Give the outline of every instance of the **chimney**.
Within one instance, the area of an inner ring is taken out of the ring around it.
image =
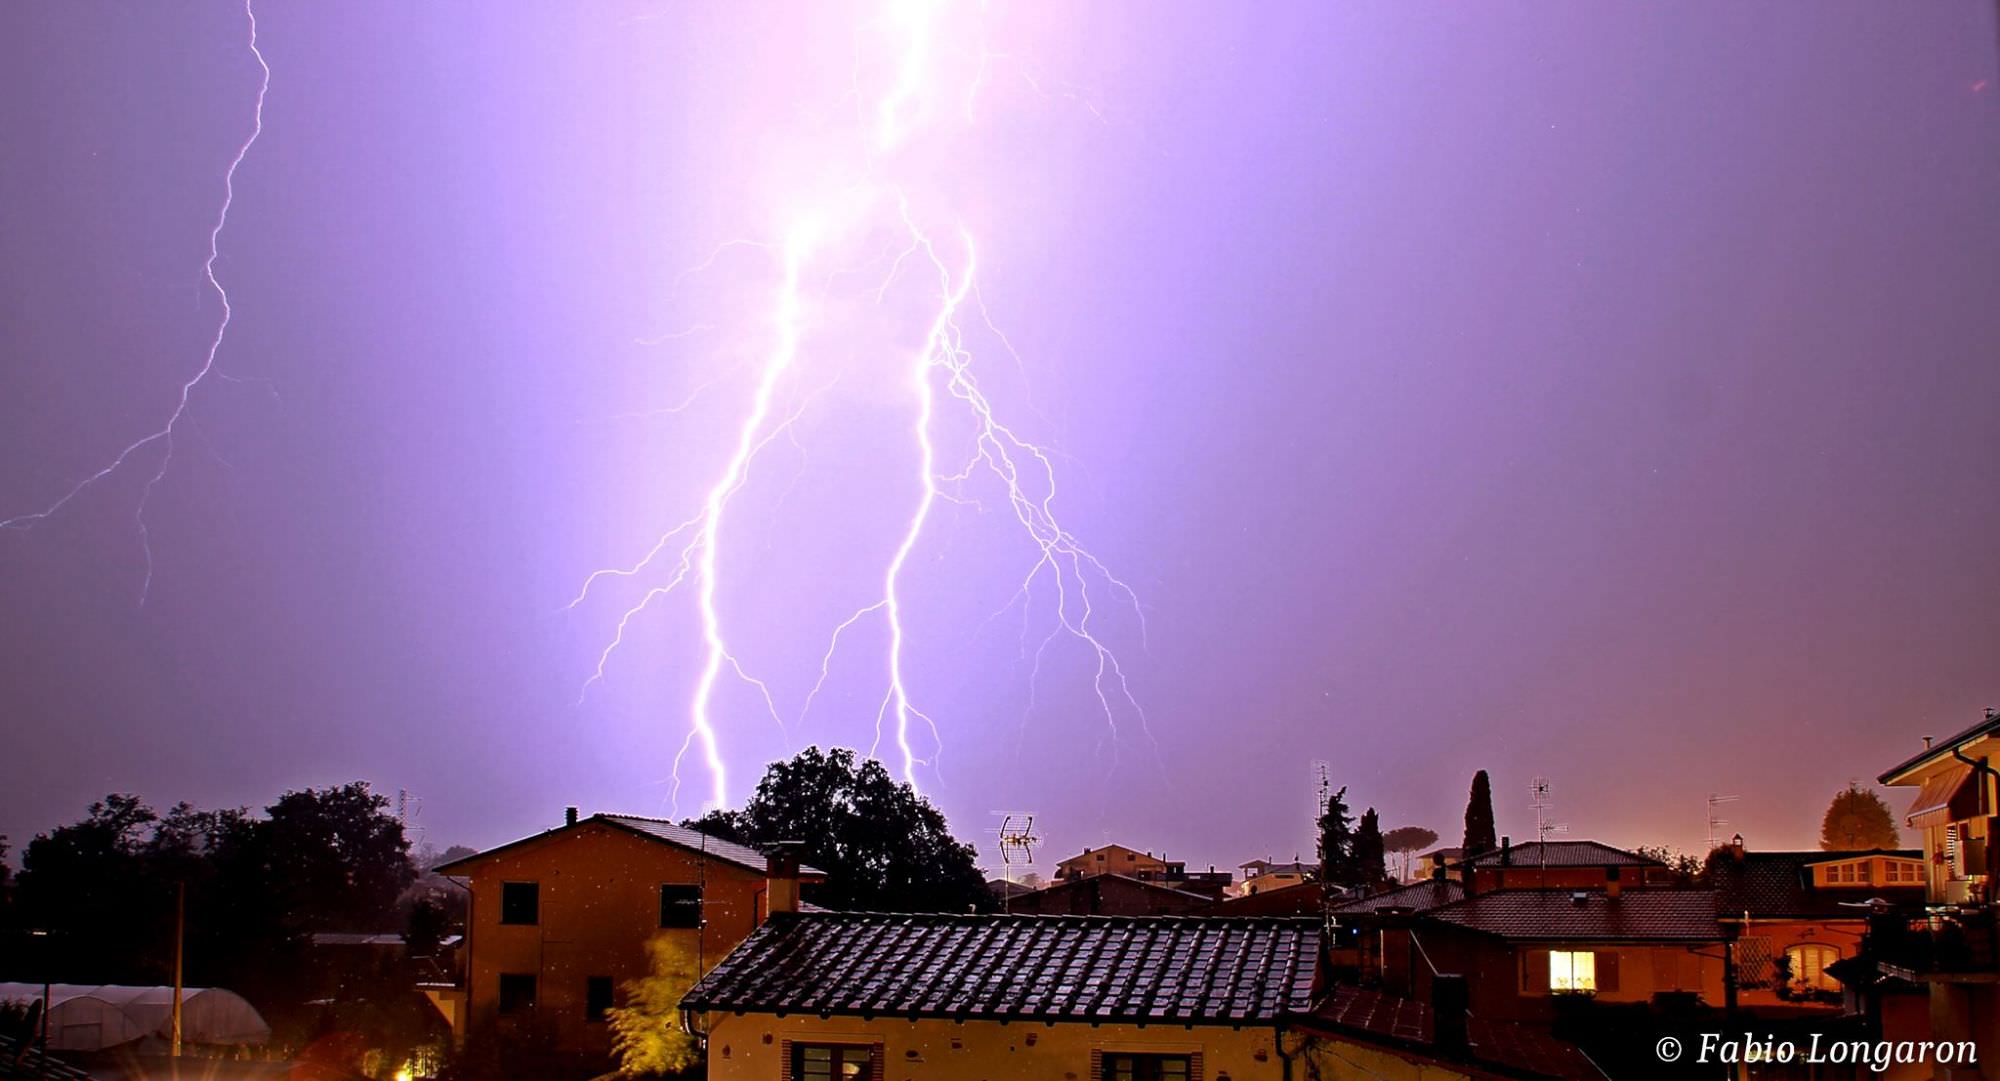
[[[1439,860],[1432,870],[1432,877],[1434,881],[1441,882],[1445,881],[1448,876],[1448,870],[1445,861]]]
[[[799,910],[800,864],[797,852],[800,843],[795,841],[782,841],[769,846],[767,857],[766,918],[782,913],[795,913]]]
[[[1927,752],[1932,749],[1933,740],[1933,736],[1926,735],[1922,737],[1924,748]]]
[[[1622,887],[1621,876],[1621,866],[1613,865],[1607,868],[1606,891],[1607,899],[1616,900],[1621,896]]]
[[[1735,861],[1740,862],[1745,858],[1745,842],[1740,832],[1732,837],[1730,844],[1730,853]]]
[[[576,806],[570,806],[565,808],[565,826],[574,826],[578,823],[579,810]]]
[[[1501,839],[1501,857],[1500,861],[1503,866],[1511,866],[1511,837],[1504,835]]]
[[[1460,974],[1437,974],[1432,977],[1431,986],[1434,1044],[1439,1052],[1462,1054],[1468,1050],[1467,1026],[1469,995],[1465,977]]]

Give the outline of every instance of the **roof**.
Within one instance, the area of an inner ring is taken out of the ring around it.
[[[1166,864],[1165,858],[1149,852],[1144,852],[1119,844],[1114,843],[1094,848],[1086,849],[1078,855],[1059,861],[1058,867],[1081,862],[1093,863],[1098,862],[1094,857],[1124,856],[1129,858],[1124,861],[1132,864],[1147,863]],[[1108,859],[1104,859],[1107,865],[1114,861]]]
[[[1490,850],[1466,861],[1476,868],[1505,866],[1538,868],[1545,867],[1664,866],[1660,861],[1595,841],[1581,840],[1575,841],[1529,842],[1507,848]]]
[[[1900,783],[1896,778],[1932,761],[1950,756],[1953,749],[1982,736],[2000,735],[2000,712],[1989,710],[1982,720],[1946,740],[1936,741],[1924,750],[1884,772],[1878,778],[1879,783],[1894,786]]]
[[[1962,764],[1953,764],[1926,777],[1916,799],[1907,810],[1905,820],[1907,825],[1919,829],[1943,826],[1955,821],[1978,817],[1980,813],[1980,786],[1975,783],[1972,768]]]
[[[1302,1024],[1306,1028],[1318,1032],[1485,1064],[1507,1074],[1564,1081],[1605,1081],[1606,1074],[1580,1049],[1533,1026],[1468,1018],[1466,1051],[1450,1057],[1435,1047],[1433,1012],[1427,1004],[1366,989],[1342,985],[1335,988]]]
[[[0,1003],[34,1003],[47,995],[50,1050],[92,1052],[126,1044],[152,1036],[163,1037],[170,1035],[174,987],[168,986],[90,985],[23,983],[0,983]],[[219,988],[183,987],[181,991],[183,1036],[190,1042],[202,1044],[263,1044],[272,1032],[256,1009],[234,992]]]
[[[1051,914],[1099,915],[1184,915],[1212,904],[1210,896],[1182,890],[1116,873],[1107,873],[1066,880],[1039,889],[1013,894],[1006,898],[1011,911]]]
[[[1916,850],[1873,850],[1861,851],[1813,851],[1744,852],[1740,859],[1718,856],[1709,863],[1707,884],[1717,892],[1717,907],[1722,917],[1733,918],[1747,912],[1753,917],[1811,917],[1861,920],[1866,916],[1865,910],[1842,906],[1878,893],[1921,895],[1924,888],[1921,882],[1907,885],[1869,884],[1816,888],[1810,883],[1812,865],[1873,856],[1922,858]]]
[[[1321,934],[1314,920],[1156,917],[830,913],[774,915],[696,984],[682,1001],[682,1009],[831,1015],[1099,1022],[1265,1024],[1312,1007]]]
[[[1317,875],[1319,870],[1318,864],[1299,860],[1281,863],[1264,860],[1258,860],[1239,865],[1239,869],[1258,868],[1258,874],[1250,877],[1259,877],[1263,875],[1284,873]]]
[[[573,825],[555,828],[459,859],[436,867],[433,872],[448,875],[464,874],[466,868],[502,853],[592,824],[608,825],[650,840],[660,841],[688,851],[698,852],[761,874],[767,870],[766,856],[755,848],[727,841],[706,833],[665,820],[628,815],[596,814]],[[824,877],[824,872],[808,866],[800,866],[801,877]]]
[[[1466,896],[1463,884],[1452,878],[1438,878],[1409,884],[1375,895],[1344,901],[1333,906],[1335,916],[1366,914],[1389,910],[1422,912],[1461,900]]]
[[[1535,889],[1506,889],[1480,894],[1423,913],[1425,918],[1516,941],[1583,942],[1638,941],[1713,942],[1723,939],[1717,919],[1717,896],[1712,889],[1649,888],[1624,891],[1620,897],[1612,898],[1602,891]]]

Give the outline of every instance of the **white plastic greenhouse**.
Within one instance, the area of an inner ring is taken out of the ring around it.
[[[171,1039],[173,987],[163,986],[73,985],[56,983],[49,990],[48,1046],[51,1050],[87,1052],[116,1047],[149,1038]],[[182,1039],[187,1043],[217,1045],[259,1044],[269,1039],[270,1029],[256,1009],[236,993],[220,988],[184,988],[182,992]],[[43,984],[0,983],[0,1001],[26,1006],[43,1000]]]

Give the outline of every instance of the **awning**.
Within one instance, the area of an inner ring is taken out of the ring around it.
[[[1914,828],[1923,829],[1976,817],[1979,813],[1979,794],[1972,769],[1961,764],[1939,773],[1925,781],[1917,798],[1907,813],[1907,824]]]

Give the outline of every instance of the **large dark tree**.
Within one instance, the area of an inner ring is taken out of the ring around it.
[[[1352,817],[1344,799],[1346,791],[1344,787],[1329,794],[1318,824],[1318,843],[1322,880],[1330,885],[1351,886],[1358,884],[1356,871]]]
[[[799,842],[802,861],[827,872],[826,882],[808,888],[809,899],[828,907],[851,910],[961,912],[992,907],[993,899],[975,862],[974,848],[953,838],[943,815],[909,785],[895,781],[877,760],[859,758],[852,750],[808,748],[789,760],[772,763],[742,811],[716,811],[688,824],[725,839],[760,847],[784,841]]]
[[[1368,808],[1361,817],[1353,839],[1354,885],[1371,892],[1381,889],[1389,880],[1385,863],[1384,842],[1376,809]]]
[[[1465,815],[1465,831],[1462,846],[1464,858],[1469,858],[1497,848],[1497,841],[1490,783],[1486,770],[1479,770],[1474,776]]]
[[[1835,795],[1823,817],[1821,839],[1822,850],[1832,851],[1900,848],[1901,839],[1890,808],[1877,793],[1851,784]]]

